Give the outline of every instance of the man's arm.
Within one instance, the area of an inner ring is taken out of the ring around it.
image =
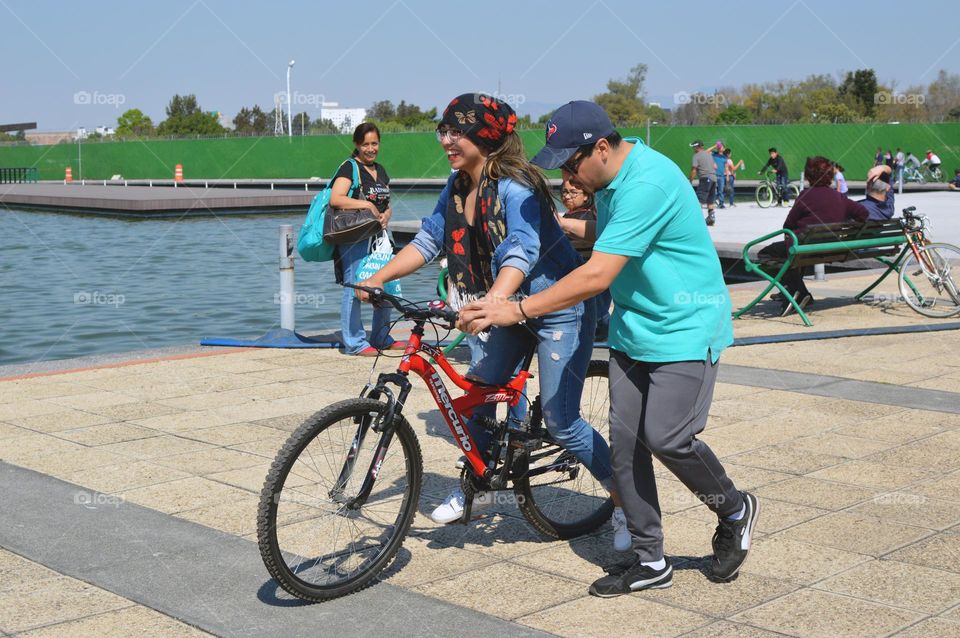
[[[587,263],[574,270],[552,286],[519,302],[510,302],[489,298],[468,304],[460,313],[460,325],[466,332],[477,334],[491,326],[508,326],[573,306],[582,301],[593,297],[607,289],[628,261],[628,257],[594,251]]]

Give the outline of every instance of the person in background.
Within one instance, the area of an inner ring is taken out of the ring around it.
[[[904,166],[911,166],[915,168],[919,169],[922,165],[921,161],[911,152],[907,152],[904,162]]]
[[[874,166],[882,165],[884,160],[882,148],[878,146],[875,153],[874,158]]]
[[[448,260],[450,305],[462,314],[464,307],[474,300],[485,299],[508,303],[522,312],[524,299],[550,286],[581,265],[581,260],[559,226],[550,189],[542,172],[527,159],[520,136],[515,130],[517,117],[510,105],[483,93],[465,93],[451,100],[437,125],[437,139],[452,168],[457,169],[448,179],[432,214],[424,220],[415,238],[363,285],[375,288],[419,270],[444,250]],[[595,304],[589,300],[527,318],[523,325],[494,328],[470,341],[471,361],[467,378],[479,383],[503,384],[513,377],[529,349],[536,348],[544,424],[553,439],[577,459],[610,492],[616,506],[612,518],[615,550],[629,551],[631,540],[613,483],[610,450],[606,440],[579,414],[583,385],[593,348],[595,328]],[[496,416],[496,404],[477,407],[467,425],[471,442],[478,451],[488,451],[491,435],[479,420]],[[462,518],[467,496],[459,486],[429,515],[433,522],[447,524]],[[473,507],[493,504],[492,492],[475,493]],[[370,296],[358,290],[358,295],[367,302]],[[556,128],[547,135],[565,135]]]
[[[734,199],[735,193],[736,172],[745,168],[743,160],[739,160],[735,163],[732,159],[732,150],[727,146],[723,152],[726,159],[725,164],[725,193],[727,197],[729,207],[734,207],[735,203]]]
[[[857,201],[868,210],[870,220],[884,220],[891,219],[895,214],[895,196],[889,182],[892,174],[892,169],[884,165],[871,168],[867,175],[866,198]]]
[[[928,149],[926,153],[926,159],[920,164],[925,165],[929,164],[929,170],[933,172],[939,169],[941,165],[941,160],[938,155],[935,154],[932,149]]]
[[[884,160],[883,164],[893,169],[894,164],[895,160],[893,152],[889,148],[884,155]]]
[[[694,151],[690,179],[696,182],[696,192],[701,205],[706,206],[707,210],[706,225],[711,226],[715,225],[715,216],[714,212],[716,197],[716,168],[710,152],[705,149],[702,140],[696,140],[689,145]]]
[[[803,174],[811,186],[801,192],[783,224],[783,228],[791,230],[799,237],[810,225],[836,223],[853,220],[865,222],[870,214],[863,205],[843,196],[831,187],[835,168],[833,162],[823,156],[808,157]],[[781,280],[784,286],[797,302],[803,309],[815,300],[804,284],[802,273],[798,268],[790,268],[783,276]],[[785,240],[766,245],[760,252],[761,257],[785,258],[791,241],[788,236]],[[783,299],[779,315],[785,316],[794,311],[793,307],[788,300]]]
[[[780,206],[785,203],[789,203],[789,193],[788,189],[789,181],[789,175],[787,166],[783,158],[775,147],[768,148],[769,157],[768,161],[761,169],[757,175],[763,174],[768,168],[773,168],[776,174],[777,198],[777,205]]]
[[[724,197],[726,186],[726,157],[724,154],[724,146],[721,140],[717,140],[711,151],[711,155],[716,167],[715,175],[717,183],[717,202],[719,210],[724,208]]]
[[[842,165],[838,164],[835,164],[834,186],[837,191],[846,197],[849,189],[843,174],[844,169]]]
[[[960,190],[960,168],[956,168],[954,177],[952,181],[948,183],[948,189],[954,191]]]
[[[583,220],[596,221],[596,208],[593,194],[585,189],[579,182],[565,178],[562,183],[561,190],[561,200],[566,212],[560,214],[558,221],[561,228],[567,235],[576,250],[585,261],[589,259],[592,253],[592,242],[588,242],[571,233],[571,224],[565,224],[565,220]],[[607,339],[610,317],[611,295],[608,289],[594,298],[597,304],[597,324],[595,341],[603,341]]]
[[[897,184],[902,184],[905,161],[905,155],[901,148],[897,147],[894,159],[894,173],[896,176]]]
[[[334,178],[330,198],[330,208],[345,210],[370,210],[380,221],[384,229],[391,218],[389,177],[383,166],[376,162],[380,146],[380,131],[374,123],[366,122],[356,126],[353,135],[354,150],[350,158],[341,165]],[[344,287],[342,295],[340,320],[344,354],[363,356],[377,356],[382,349],[404,349],[407,343],[393,340],[389,334],[390,308],[374,308],[371,334],[369,339],[362,322],[360,301],[356,299],[353,289]],[[370,241],[366,239],[356,243],[336,245],[334,256],[335,275],[337,283],[356,283],[356,274],[360,269],[361,263],[370,251]],[[353,162],[357,162],[360,181],[360,188],[353,198],[347,196],[353,181]]]

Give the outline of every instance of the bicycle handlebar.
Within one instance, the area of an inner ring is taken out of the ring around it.
[[[452,327],[456,324],[459,316],[457,312],[451,309],[442,301],[438,300],[429,302],[428,308],[419,307],[400,297],[390,294],[381,289],[344,283],[343,286],[363,291],[369,294],[372,302],[376,305],[386,302],[393,306],[404,318],[411,319],[415,321],[422,320],[439,319],[444,321]]]

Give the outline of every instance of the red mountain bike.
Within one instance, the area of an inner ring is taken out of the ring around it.
[[[490,449],[479,450],[465,423],[476,407],[496,402],[515,406],[522,398],[535,350],[528,351],[518,374],[504,385],[488,385],[466,379],[454,370],[439,347],[422,341],[427,322],[445,330],[453,329],[458,314],[436,300],[425,308],[373,288],[360,288],[371,295],[375,303],[389,303],[415,324],[396,373],[381,373],[376,383],[365,387],[358,398],[338,402],[313,415],[290,436],[276,457],[265,480],[258,509],[257,528],[260,553],[270,575],[288,592],[304,600],[322,601],[353,593],[370,584],[395,556],[410,528],[419,500],[423,468],[419,441],[402,412],[412,386],[408,375],[412,371],[424,380],[466,461],[459,480],[467,498],[462,523],[470,521],[472,497],[478,491],[513,490],[520,512],[536,529],[550,538],[568,539],[594,531],[611,517],[613,505],[608,493],[579,461],[552,440],[543,423],[539,396],[532,401],[522,424],[510,424],[507,419],[484,419],[481,424],[492,433]],[[590,362],[581,403],[581,414],[606,437],[608,362]],[[464,394],[452,399],[440,374],[422,354],[428,355]]]

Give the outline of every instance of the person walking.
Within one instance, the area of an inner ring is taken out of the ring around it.
[[[715,248],[701,220],[700,206],[676,164],[636,138],[622,139],[603,109],[593,102],[573,101],[559,108],[548,121],[546,146],[531,160],[543,169],[560,169],[596,194],[598,221],[582,221],[580,235],[596,241],[590,260],[553,285],[517,303],[489,298],[466,305],[460,316],[468,331],[475,334],[492,326],[509,326],[574,305],[609,287],[615,300],[610,333],[610,433],[615,485],[620,495],[636,555],[635,563],[596,580],[588,590],[593,596],[608,597],[672,585],[673,566],[663,550],[663,528],[653,463],[655,457],[719,517],[712,542],[711,578],[723,582],[735,578],[748,555],[761,506],[755,495],[737,489],[711,448],[698,437],[707,422],[721,354],[732,342],[731,304]]]
[[[728,199],[728,207],[735,207],[735,191],[736,171],[746,168],[742,159],[735,162],[732,159],[732,149],[727,146],[724,150],[724,155],[726,159],[725,164],[725,193]]]
[[[695,182],[696,193],[700,202],[707,209],[706,226],[713,226],[715,222],[716,184],[716,167],[710,152],[705,149],[702,140],[696,140],[689,145],[694,152],[690,177],[691,181]]]

